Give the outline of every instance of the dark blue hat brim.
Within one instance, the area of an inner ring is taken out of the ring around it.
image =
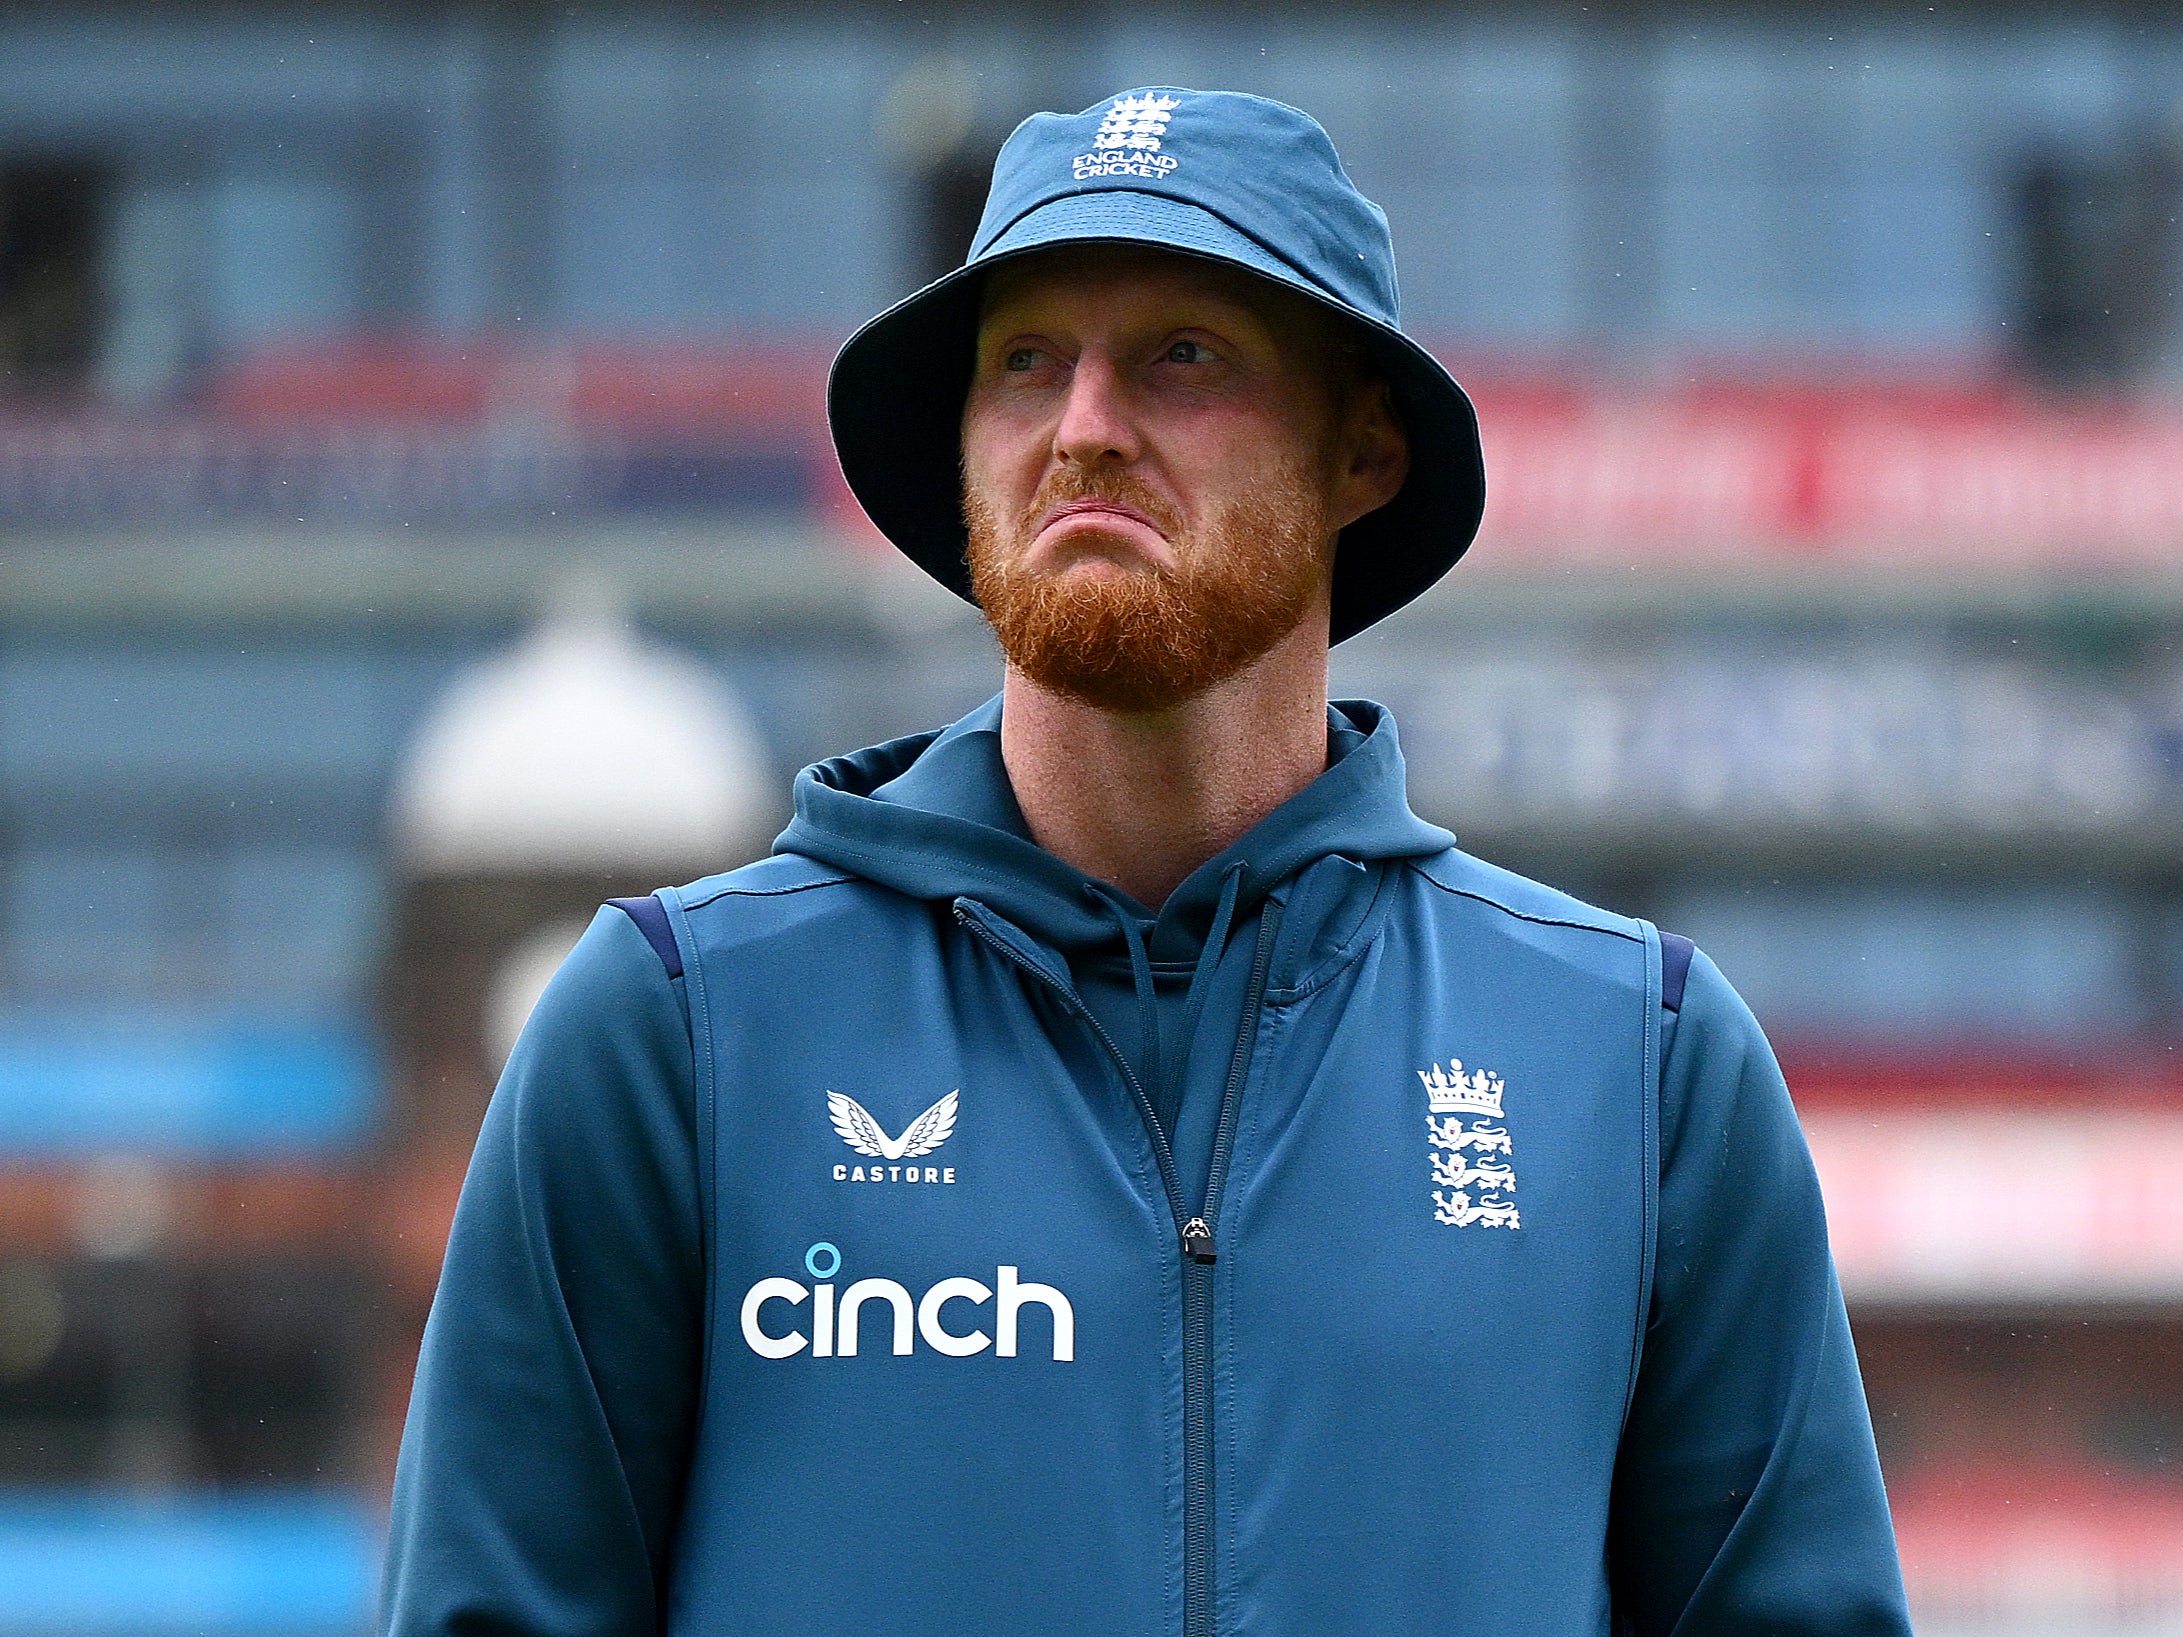
[[[1328,307],[1353,322],[1386,380],[1409,439],[1411,470],[1395,499],[1344,529],[1336,551],[1331,639],[1341,642],[1411,601],[1442,577],[1472,544],[1484,509],[1484,471],[1475,411],[1463,390],[1440,362],[1413,340],[1329,294],[1271,250],[1213,213],[1180,199],[1130,190],[1103,190],[1053,199],[1004,228],[967,266],[942,277],[869,322],[846,342],[834,361],[828,385],[828,413],[838,458],[850,489],[881,532],[924,570],[966,600],[971,600],[961,499],[960,422],[971,373],[984,274],[1001,262],[1070,243],[1127,242],[1213,259],[1262,275]]]

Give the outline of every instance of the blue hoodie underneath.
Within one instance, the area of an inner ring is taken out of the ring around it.
[[[494,1095],[465,1186],[422,1354],[396,1484],[382,1624],[388,1633],[1053,1633],[1253,1634],[1519,1630],[1540,1637],[1907,1633],[1887,1509],[1811,1166],[1777,1067],[1748,1011],[1702,953],[1675,977],[1657,932],[1473,860],[1408,811],[1393,724],[1377,706],[1344,703],[1331,721],[1328,771],[1150,914],[1030,843],[999,765],[992,705],[952,729],[807,769],[775,858],[660,895],[658,925],[605,909],[542,997]],[[1124,929],[1142,938],[1168,1063],[1155,1063]],[[922,1119],[920,1162],[868,1165],[857,1143],[905,1145]],[[1218,1255],[1177,1234],[1201,1210]],[[863,1348],[843,1329],[862,1291]]]
[[[1171,1143],[1188,1198],[1203,1198],[1218,1117],[1217,1098],[1182,1095],[1190,1080],[1186,1057],[1200,1017],[1236,1017],[1248,972],[1241,964],[1219,961],[1228,946],[1254,939],[1264,899],[1222,922],[1219,901],[1232,873],[1272,885],[1294,870],[1300,856],[1363,860],[1439,853],[1453,843],[1448,832],[1417,820],[1387,780],[1362,765],[1346,776],[1319,779],[1185,879],[1156,911],[1037,848],[1016,799],[1000,750],[1001,701],[997,697],[940,733],[906,770],[871,791],[871,798],[948,822],[950,849],[959,860],[1014,865],[1028,890],[1010,900],[1011,917],[1064,953],[1078,993],[1146,1083]],[[1367,735],[1337,707],[1328,713],[1329,770],[1367,743]],[[1218,930],[1224,943],[1199,980],[1206,939]]]

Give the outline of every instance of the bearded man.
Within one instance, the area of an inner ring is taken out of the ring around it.
[[[1781,1077],[1750,1013],[1690,943],[1492,868],[1409,811],[1393,721],[1375,704],[1326,700],[1327,650],[1430,586],[1469,545],[1484,499],[1476,423],[1461,389],[1398,325],[1387,227],[1305,114],[1249,96],[1153,88],[1024,124],[1003,149],[969,264],[867,325],[836,360],[829,410],[845,474],[875,521],[914,561],[984,608],[1007,660],[1001,697],[952,727],[808,768],[771,859],[604,910],[546,994],[512,1057],[481,1134],[424,1347],[397,1484],[384,1623],[394,1633],[1069,1634],[1856,1634],[1908,1632],[1884,1496],[1813,1175]]]

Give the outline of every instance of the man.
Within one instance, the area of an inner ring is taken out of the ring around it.
[[[385,1616],[392,1633],[1277,1633],[1906,1633],[1893,1541],[1813,1175],[1780,1076],[1749,1012],[1690,944],[1475,861],[1407,809],[1393,723],[1376,705],[1326,703],[1326,650],[1432,584],[1468,545],[1483,504],[1476,426],[1459,387],[1398,329],[1386,226],[1306,115],[1252,97],[1154,89],[1023,125],[1005,146],[969,265],[872,322],[838,358],[829,403],[845,473],[875,520],[913,559],[985,608],[1008,660],[1002,697],[950,728],[809,768],[773,858],[602,912],[533,1015],[482,1131],[425,1344],[397,1486]]]

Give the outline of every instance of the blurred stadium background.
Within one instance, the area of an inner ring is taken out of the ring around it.
[[[2165,9],[1418,6],[572,8],[170,4],[11,6],[0,20],[0,1633],[341,1637],[367,1627],[390,1456],[454,1189],[500,1053],[590,905],[762,851],[802,762],[952,716],[995,686],[997,663],[975,622],[878,548],[832,472],[819,403],[829,349],[856,323],[959,256],[995,144],[1019,115],[1149,81],[1258,89],[1314,110],[1395,224],[1410,321],[1476,387],[1495,495],[1473,560],[1420,606],[1337,654],[1338,684],[1397,708],[1421,808],[1485,855],[1694,936],[1742,987],[1780,1045],[1822,1169],[1922,1631],[1955,1637],[2183,1632],[2183,235],[2183,24]]]

